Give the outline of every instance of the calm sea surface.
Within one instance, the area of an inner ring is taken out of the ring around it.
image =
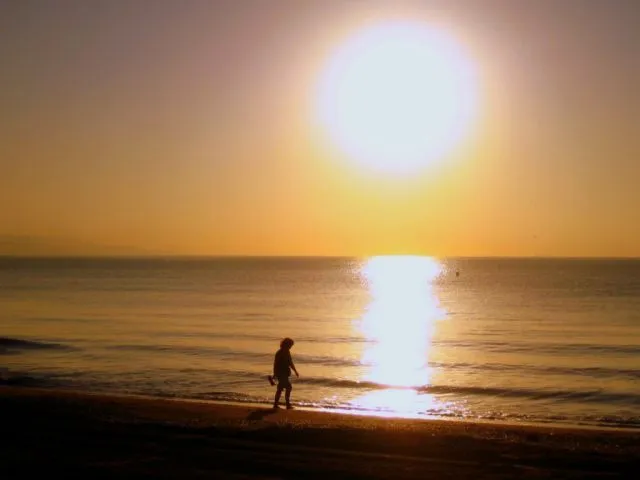
[[[281,337],[290,335],[296,342],[292,354],[302,377],[294,380],[293,399],[299,406],[383,415],[424,416],[640,428],[640,260],[440,259],[389,256],[366,259],[0,259],[0,365],[3,383],[184,398],[260,403],[270,403],[274,391],[266,379]]]

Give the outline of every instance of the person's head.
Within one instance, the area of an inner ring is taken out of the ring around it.
[[[287,337],[283,339],[280,344],[280,348],[289,350],[294,345],[294,341],[291,338]]]

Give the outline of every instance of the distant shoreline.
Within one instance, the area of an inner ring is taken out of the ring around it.
[[[127,254],[105,255],[84,254],[70,255],[44,254],[40,255],[0,254],[0,259],[49,260],[330,260],[359,259],[365,259],[380,256],[403,256],[430,257],[438,259],[459,260],[488,261],[501,260],[508,261],[512,260],[517,261],[574,261],[640,261],[640,257],[614,256],[441,256],[416,253],[381,253],[369,255],[245,255],[159,255],[152,254],[146,255]]]

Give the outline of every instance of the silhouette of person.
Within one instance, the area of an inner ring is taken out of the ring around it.
[[[277,379],[278,383],[275,395],[273,408],[280,408],[279,403],[282,391],[285,390],[285,400],[287,409],[293,408],[290,402],[290,398],[292,386],[289,378],[293,369],[297,377],[300,377],[293,362],[290,351],[295,342],[292,339],[287,337],[282,340],[280,344],[280,348],[275,355],[273,369],[273,376],[269,376],[270,383],[274,384],[274,379]]]

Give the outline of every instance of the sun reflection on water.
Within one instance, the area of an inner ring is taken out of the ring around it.
[[[355,325],[368,342],[360,360],[366,371],[362,380],[390,387],[386,389],[370,392],[356,399],[352,403],[357,406],[369,409],[395,412],[402,415],[436,410],[443,408],[432,395],[420,392],[420,388],[430,385],[431,371],[429,364],[429,355],[437,322],[446,318],[446,313],[439,305],[438,299],[434,292],[433,283],[443,271],[442,265],[433,258],[416,256],[383,256],[370,258],[361,266],[360,273],[369,290],[371,300],[363,317],[355,321]]]

